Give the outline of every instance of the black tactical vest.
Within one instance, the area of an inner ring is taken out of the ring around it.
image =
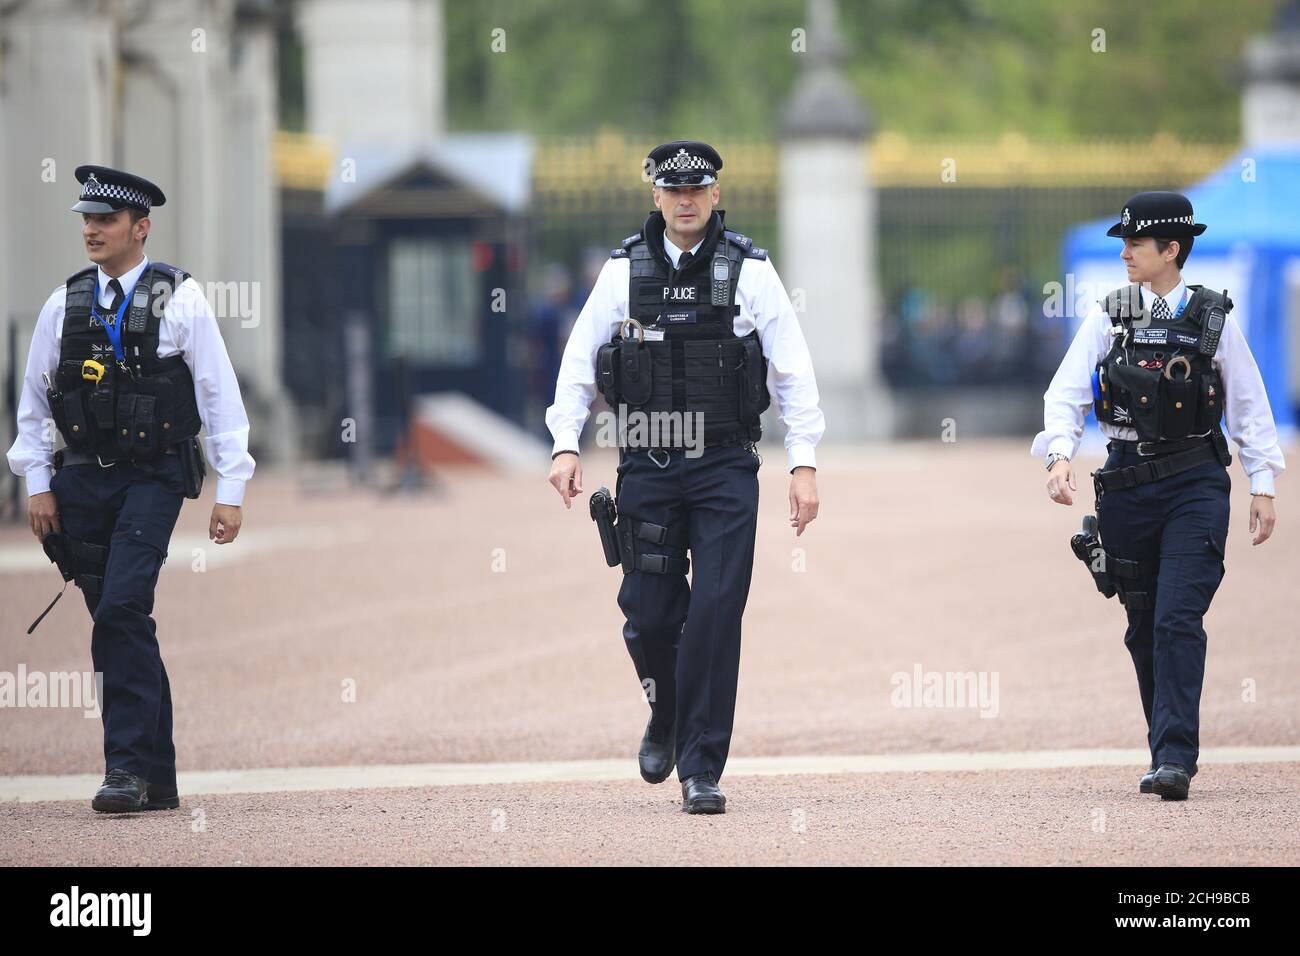
[[[1098,421],[1136,429],[1140,442],[1173,441],[1217,432],[1225,400],[1222,379],[1211,363],[1218,344],[1217,335],[1207,335],[1206,321],[1212,309],[1221,309],[1224,316],[1233,309],[1230,298],[1199,286],[1188,286],[1189,299],[1176,317],[1159,322],[1141,308],[1141,286],[1133,285],[1113,291],[1102,301],[1115,331],[1112,347],[1098,365],[1094,377],[1094,408]]]
[[[58,368],[48,396],[54,421],[69,448],[96,453],[104,463],[114,460],[148,461],[161,456],[169,445],[196,436],[201,427],[192,374],[181,355],[160,359],[157,355],[160,320],[168,299],[189,274],[163,263],[150,262],[133,290],[123,290],[131,298],[122,319],[121,343],[125,360],[118,362],[109,335],[92,310],[113,322],[116,318],[95,301],[97,268],[92,266],[69,277]]]
[[[630,259],[628,316],[644,329],[644,338],[631,321],[597,352],[597,384],[611,408],[648,414],[678,412],[702,423],[704,446],[756,441],[761,437],[760,415],[771,404],[766,385],[767,365],[756,330],[738,338],[734,330],[736,288],[744,258],[766,259],[766,250],[754,248],[750,238],[725,229],[721,212],[714,213],[705,239],[691,261],[680,271],[673,269],[662,247],[664,219],[657,211],[649,218],[642,232],[626,239],[611,257]],[[620,439],[626,447],[669,447],[671,437],[653,429],[639,437],[631,427]]]

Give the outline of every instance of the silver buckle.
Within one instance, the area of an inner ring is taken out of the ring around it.
[[[662,469],[666,468],[670,463],[671,458],[670,453],[662,449],[650,449],[647,453],[647,457],[658,467]],[[665,456],[662,465],[655,456],[656,451]]]
[[[114,461],[107,464],[103,463],[101,455],[97,453],[96,456],[96,460],[101,468],[106,469],[114,466],[119,462]]]

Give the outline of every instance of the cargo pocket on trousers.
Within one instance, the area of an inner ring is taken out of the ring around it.
[[[162,564],[167,560],[169,543],[175,520],[169,520],[165,515],[145,514],[132,517],[118,532],[119,536],[127,542],[142,545],[156,552]]]
[[[1204,544],[1218,561],[1219,571],[1219,582],[1221,583],[1226,571],[1226,535],[1215,531],[1204,536]]]

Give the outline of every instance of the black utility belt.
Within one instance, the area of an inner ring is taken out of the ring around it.
[[[85,464],[99,464],[106,467],[122,461],[130,461],[130,459],[113,459],[105,460],[99,455],[92,451],[64,448],[54,453],[53,465],[56,471],[67,466]],[[168,445],[159,456],[179,454],[176,445]]]
[[[1214,434],[1200,435],[1177,441],[1132,441],[1117,439],[1109,440],[1106,447],[1109,452],[1135,453],[1143,457],[1161,456],[1187,450],[1198,448],[1213,440]]]
[[[148,459],[136,459],[126,458],[105,460],[93,450],[77,449],[66,447],[55,452],[53,459],[53,466],[56,472],[66,466],[93,463],[105,469],[124,462],[135,465],[146,471],[152,471],[152,464],[167,456],[179,457],[182,482],[185,498],[196,499],[200,496],[206,472],[206,464],[197,438],[190,438],[166,445],[155,457]]]
[[[1232,463],[1226,439],[1219,431],[1209,436],[1184,442],[1149,443],[1114,440],[1107,445],[1110,450],[1131,451],[1151,455],[1150,460],[1134,465],[1092,473],[1097,494],[1130,488],[1168,478],[1210,461],[1216,461],[1226,467]],[[1173,445],[1167,453],[1159,454],[1139,449]]]
[[[716,437],[702,437],[698,445],[709,448],[753,443],[758,440],[751,436],[752,427],[740,426]],[[619,446],[629,452],[639,452],[655,450],[660,450],[668,452],[680,452],[689,451],[690,447],[682,444],[629,443]]]

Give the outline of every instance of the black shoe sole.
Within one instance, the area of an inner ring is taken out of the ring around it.
[[[668,766],[662,776],[649,775],[644,768],[639,766],[640,774],[644,781],[651,784],[659,784],[669,779],[675,767],[675,762]]]
[[[1152,792],[1161,796],[1162,800],[1180,801],[1188,799],[1189,787],[1169,787],[1153,781]]]
[[[147,808],[147,803],[143,801],[133,801],[128,798],[119,797],[111,798],[94,797],[92,801],[92,810],[101,813],[129,813],[142,811]]]
[[[682,811],[689,814],[725,814],[725,798],[702,798],[688,803],[683,801]]]
[[[641,762],[641,755],[638,753],[638,766],[641,777],[646,782],[652,784],[658,784],[667,780],[672,774],[676,766],[676,752],[674,747],[672,757],[662,775],[658,776],[648,773]]]

